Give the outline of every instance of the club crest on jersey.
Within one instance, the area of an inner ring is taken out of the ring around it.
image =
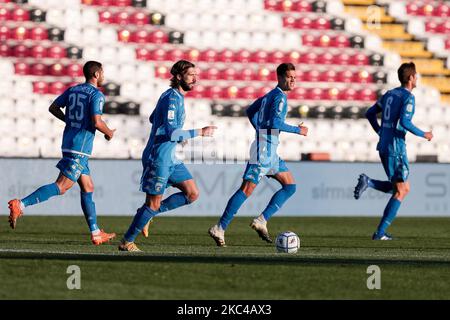
[[[406,108],[407,112],[412,112],[413,110],[413,105],[412,104],[408,104]]]
[[[156,183],[155,185],[155,189],[158,193],[160,191],[163,185],[162,183]]]
[[[174,120],[175,118],[175,110],[169,110],[168,113],[168,119],[170,120]]]

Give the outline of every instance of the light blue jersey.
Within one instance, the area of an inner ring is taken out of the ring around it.
[[[299,134],[300,130],[298,126],[292,126],[285,123],[288,108],[286,94],[278,86],[257,100],[247,108],[247,115],[256,132],[256,141],[251,145],[250,158],[244,173],[243,179],[258,184],[261,178],[266,175],[270,176],[282,172],[288,171],[286,164],[276,153],[279,142],[279,134],[281,131]]]
[[[151,133],[147,144],[143,152],[142,161],[144,167],[147,162],[151,162],[160,166],[169,166],[180,163],[175,157],[175,152],[176,144],[190,138],[194,138],[197,134],[197,130],[182,130],[185,119],[184,97],[177,89],[171,88],[162,94],[158,101],[157,106],[150,116],[149,120],[152,125]]]
[[[105,101],[105,97],[99,89],[88,83],[84,83],[72,87],[67,90],[55,100],[55,104],[62,108],[67,107],[65,114],[65,121],[66,125],[63,133],[62,152],[67,153],[72,153],[87,156],[91,156],[96,129],[92,119],[93,115],[102,115],[103,106]]]
[[[406,149],[405,136],[407,131],[423,138],[425,133],[419,129],[411,122],[415,111],[415,100],[413,94],[402,86],[388,91],[381,97],[377,103],[368,110],[366,115],[374,130],[378,133],[380,138],[376,149],[382,154],[395,155],[402,155],[406,154]],[[382,112],[381,123],[381,127],[378,123],[376,114]]]

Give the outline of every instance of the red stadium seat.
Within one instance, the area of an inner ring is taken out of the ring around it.
[[[245,99],[255,99],[256,97],[256,90],[255,88],[251,86],[246,86],[248,87],[240,88],[238,91],[238,98]]]
[[[296,51],[291,51],[287,57],[287,60],[292,61],[290,62],[296,64],[299,63],[301,60],[301,56],[300,52]]]
[[[122,11],[115,14],[114,15],[114,23],[121,25],[127,26],[127,25],[131,24],[131,20],[130,15],[129,13],[125,11]]]
[[[298,18],[295,23],[295,28],[299,29],[308,30],[313,29],[313,21],[311,18],[307,17],[301,17],[303,18]]]
[[[101,23],[105,23],[110,24],[115,23],[115,18],[112,12],[107,10],[105,11],[99,12],[99,22]]]
[[[11,31],[11,38],[15,40],[24,40],[29,39],[29,30],[22,26],[20,26],[13,28]]]
[[[306,96],[308,100],[323,100],[324,98],[324,90],[321,88],[309,88],[311,89],[307,89]]]
[[[132,24],[141,26],[144,25],[149,24],[150,20],[149,15],[148,16],[145,12],[139,11],[137,11],[132,14],[130,18],[130,21]]]
[[[94,5],[106,7],[113,6],[113,0],[87,0],[88,3],[85,4],[94,4]],[[84,1],[86,0],[82,0]]]
[[[340,53],[336,55],[335,54],[334,60],[334,64],[341,65],[349,65],[350,63],[351,56],[348,54],[344,52],[345,53]]]
[[[14,46],[12,50],[12,56],[20,58],[28,57],[29,55],[29,48],[26,46],[22,44],[21,44]]]
[[[293,11],[300,12],[312,12],[312,3],[306,0],[299,0],[301,1],[294,2]]]
[[[160,66],[155,69],[155,75],[157,78],[168,79],[171,77],[170,70],[165,66]]]
[[[166,51],[163,49],[160,48],[150,51],[150,60],[157,61],[163,61],[168,60],[167,57],[167,51]]]
[[[348,37],[344,35],[338,35],[334,37],[333,37],[331,41],[332,46],[335,47],[341,48],[350,47],[350,41]]]
[[[0,21],[6,21],[11,19],[11,15],[9,10],[7,8],[1,7],[0,10]]]
[[[35,81],[37,82],[33,82],[33,93],[40,94],[48,94],[49,92],[49,90],[48,83],[43,81]]]
[[[124,7],[131,6],[132,4],[132,0],[112,0],[112,4],[113,6]]]
[[[368,72],[364,70],[363,71],[357,72],[354,73],[353,82],[360,83],[371,83],[373,82],[373,78],[371,74]]]
[[[433,5],[431,4],[427,4],[425,5],[420,7],[419,10],[419,15],[428,16],[433,16],[434,14],[434,9],[435,9]]]
[[[267,86],[263,86],[257,89],[256,90],[256,95],[254,96],[259,97],[260,97],[266,94],[272,90],[273,88],[274,90],[274,86],[273,86],[265,85]]]
[[[195,61],[193,62],[199,61],[200,57],[201,54],[199,50],[195,49],[189,49],[186,53],[187,59],[190,61]]]
[[[44,76],[48,75],[48,66],[42,63],[36,63],[31,66],[31,74],[35,76]]]
[[[244,81],[250,81],[254,80],[254,73],[252,68],[248,67],[243,67],[238,73],[238,79]]]
[[[222,70],[220,75],[223,80],[235,80],[236,78],[236,73],[237,75],[236,69],[235,69],[232,67],[228,67]]]
[[[377,98],[376,93],[372,90],[367,88],[365,89],[364,89],[359,92],[358,93],[358,98],[359,100],[368,101],[375,101]]]
[[[450,6],[447,1],[447,3],[440,3],[436,8],[435,12],[436,16],[443,17],[443,18],[448,17],[450,16]]]
[[[307,96],[307,93],[305,88],[303,87],[297,87],[291,92],[292,99],[297,100],[305,100]]]
[[[448,39],[446,39],[445,44],[446,49],[450,49],[450,38]]]
[[[48,50],[48,58],[59,59],[64,58],[68,55],[67,54],[66,48],[63,47],[58,45],[52,45]]]
[[[160,44],[164,43],[168,43],[168,35],[164,32],[160,30],[156,30],[156,31],[151,32],[149,37],[149,41],[152,43]]]
[[[240,51],[236,52],[236,56],[235,58],[237,62],[244,63],[248,63],[251,61],[251,57],[252,53],[250,51],[243,49],[245,50],[238,50]]]
[[[46,58],[47,56],[47,48],[43,46],[38,44],[39,45],[35,45],[30,48],[30,57],[38,59]]]
[[[11,33],[9,28],[5,26],[0,26],[0,41],[5,41],[11,37]]]
[[[214,85],[212,86],[207,87],[203,93],[203,98],[218,99],[224,98],[223,97],[223,90],[220,86]],[[196,88],[192,91],[196,91],[197,90]]]
[[[297,23],[297,19],[295,17],[291,16],[284,16],[282,19],[283,27],[288,28],[297,28],[296,23]]]
[[[409,3],[411,4],[407,4],[406,7],[407,13],[411,15],[418,15],[419,8],[417,4],[413,3]]]
[[[358,66],[368,65],[369,63],[369,57],[363,53],[357,53],[351,57],[351,64],[354,65],[360,65]]]
[[[150,60],[151,57],[151,53],[149,49],[143,47],[141,48],[137,48],[136,51],[136,58],[139,60],[143,60],[145,61]]]
[[[62,94],[65,89],[67,86],[66,84],[60,81],[54,81],[49,84],[49,94],[58,95]]]
[[[29,75],[30,73],[30,69],[29,65],[23,62],[17,62],[14,64],[14,68],[15,74],[20,75]]]
[[[354,89],[352,88],[342,89],[339,95],[339,100],[349,100],[354,101],[352,100],[357,100],[357,91]]]
[[[276,0],[264,0],[264,8],[267,10],[275,11],[277,9],[278,1]]]
[[[125,29],[122,29],[118,31],[118,40],[122,42],[130,42],[131,40],[131,32],[129,30]]]
[[[267,63],[268,59],[268,52],[264,51],[256,51],[252,53],[251,61],[257,63],[262,64]]]
[[[12,51],[10,46],[5,43],[1,43],[0,46],[0,57],[8,57],[12,55]]]
[[[234,53],[232,50],[226,49],[221,51],[218,54],[218,61],[228,63],[234,62],[235,58],[234,57]]]
[[[429,21],[425,23],[425,28],[427,32],[431,32],[436,33],[438,28],[438,23],[434,21]]]
[[[286,61],[285,53],[279,50],[277,50],[272,52],[271,51],[268,55],[268,59],[267,62],[270,63],[276,64],[280,64]]]
[[[150,39],[151,35],[149,32],[149,31],[142,29],[143,30],[139,30],[132,33],[132,42],[144,44],[150,42],[155,42]]]
[[[83,75],[83,70],[81,65],[76,63],[72,64],[71,64],[66,67],[66,75],[73,78],[80,77],[84,76]]]
[[[184,59],[186,59],[185,52],[182,50],[178,48],[176,48],[167,52],[167,60],[176,61]]]
[[[200,52],[199,60],[201,61],[210,62],[214,62],[218,61],[219,57],[219,55],[217,51],[211,49],[207,49],[207,50]]]
[[[337,88],[331,88],[326,90],[325,89],[324,95],[324,99],[327,100],[338,100],[339,98],[340,90]]]
[[[339,72],[338,72],[337,76],[337,80],[340,82],[347,83],[351,83],[353,80],[353,75],[352,71],[348,70],[344,70]]]
[[[302,44],[305,46],[315,46],[316,42],[316,38],[313,35],[309,34],[304,34],[302,37]]]
[[[206,88],[202,85],[196,85],[193,90],[187,93],[187,95],[193,98],[197,98],[199,99],[206,98],[206,94],[207,88]]]
[[[335,70],[331,69],[321,73],[320,76],[319,80],[322,82],[337,82],[337,73]]]
[[[319,82],[320,80],[320,72],[316,70],[312,69],[314,70],[305,71],[303,77],[304,81],[309,82]]]
[[[300,59],[299,61],[300,63],[309,64],[316,64],[318,60],[318,55],[314,52],[308,52],[305,54],[300,55]]]
[[[13,9],[11,13],[11,19],[15,21],[28,21],[30,20],[30,16],[29,11],[23,9],[19,7],[14,9]]]
[[[65,66],[60,63],[54,63],[56,64],[52,64],[49,68],[49,75],[57,77],[65,76]]]
[[[332,38],[328,35],[324,34],[318,38],[315,43],[316,46],[324,47],[328,47],[333,46]]]
[[[241,90],[236,86],[233,85],[225,88],[224,89],[224,98],[229,99],[237,99],[239,94],[239,90]]]
[[[313,20],[312,27],[315,30],[324,30],[331,29],[331,24],[329,20],[325,18],[321,17],[320,18]]]
[[[30,39],[33,40],[40,41],[49,39],[48,38],[48,31],[46,28],[39,26],[35,26],[37,27],[32,28],[30,32]]]
[[[220,70],[214,67],[211,67],[209,68],[203,72],[203,77],[208,80],[219,80],[220,78]]]
[[[329,52],[325,52],[323,53],[318,55],[317,62],[317,63],[322,65],[325,64],[333,64],[334,56]]]
[[[276,81],[276,74],[267,68],[264,67],[259,69],[256,76],[256,80],[261,81]]]

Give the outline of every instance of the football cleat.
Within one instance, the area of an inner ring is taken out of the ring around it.
[[[214,239],[218,247],[226,247],[225,241],[224,238],[224,230],[220,229],[218,225],[215,225],[208,230],[208,234]]]
[[[128,242],[125,240],[123,238],[118,247],[119,251],[134,252],[141,252],[143,251],[139,249],[134,242]]]
[[[102,230],[100,230],[100,233],[93,235],[95,234],[91,234],[91,240],[94,245],[99,245],[109,241],[115,237],[117,235],[114,233],[107,233]]]
[[[354,190],[354,197],[355,199],[359,199],[363,193],[369,186],[369,178],[367,175],[363,174],[361,174],[358,179],[358,182]]]
[[[257,218],[255,218],[250,225],[252,229],[254,229],[258,234],[260,238],[269,243],[272,243],[273,241],[270,237],[267,227],[267,221],[263,221]]]
[[[149,226],[152,222],[153,224],[153,219],[151,219],[144,227],[141,232],[142,232],[142,235],[146,238],[148,238],[149,234],[148,230],[149,228]]]
[[[378,234],[378,232],[375,232],[372,237],[372,240],[393,240],[393,237],[390,235],[386,233],[382,234]]]
[[[8,202],[8,206],[10,211],[9,219],[8,220],[11,228],[14,229],[15,229],[17,221],[17,219],[23,215],[23,212],[21,208],[21,201],[18,199],[13,199]]]

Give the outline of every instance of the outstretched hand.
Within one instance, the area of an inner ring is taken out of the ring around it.
[[[207,126],[202,128],[201,127],[199,135],[201,136],[208,137],[212,137],[214,134],[214,132],[217,128],[217,126]]]
[[[302,122],[298,125],[300,132],[299,134],[305,136],[307,136],[308,132],[308,127],[304,126],[303,127],[303,122]]]
[[[432,132],[432,130],[428,131],[430,132],[425,132],[424,137],[426,139],[429,141],[431,141],[434,136]]]

